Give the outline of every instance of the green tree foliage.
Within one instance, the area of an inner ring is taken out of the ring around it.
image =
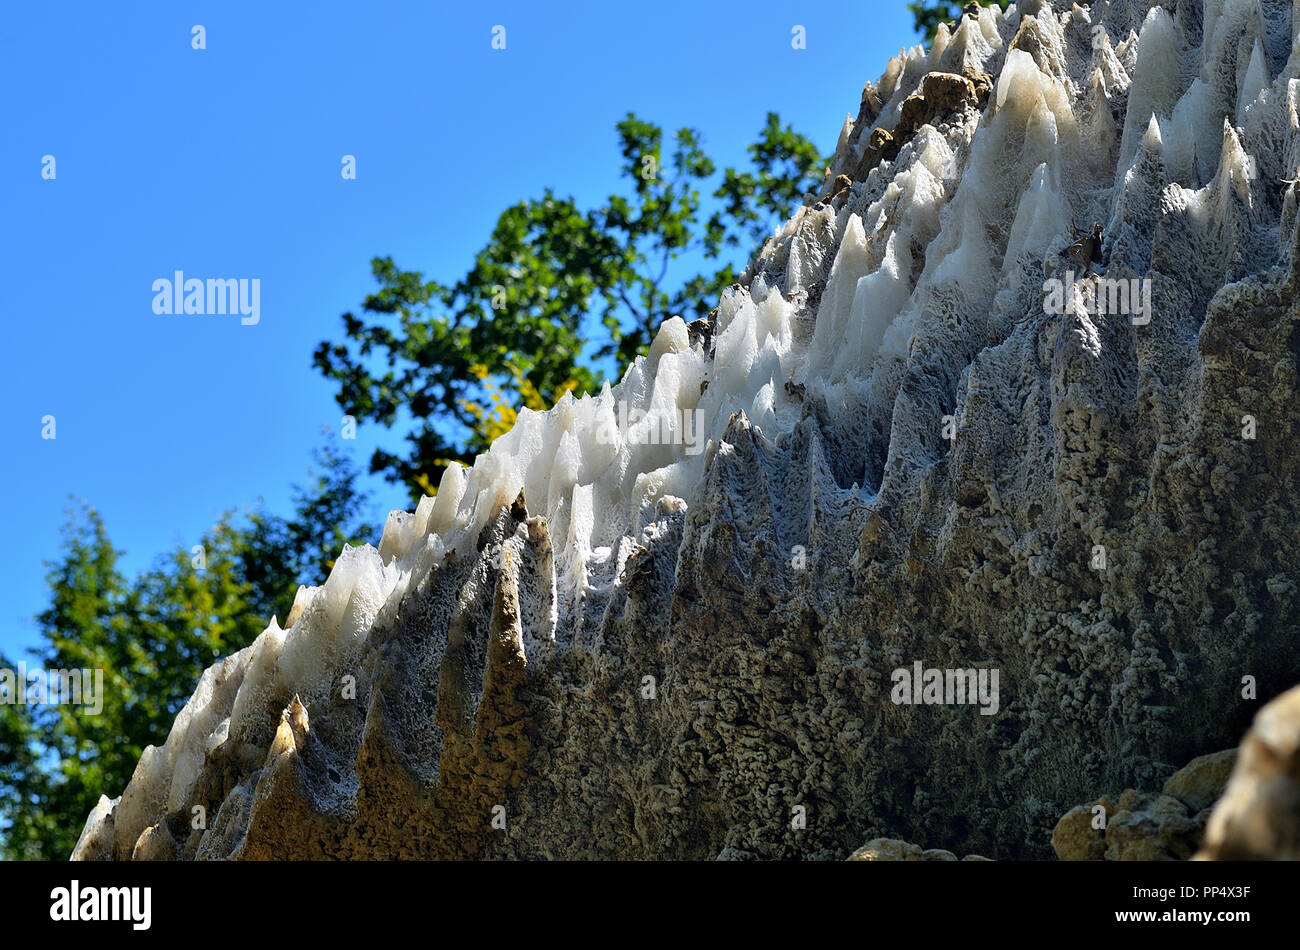
[[[913,15],[915,28],[927,43],[934,39],[941,24],[946,23],[953,27],[960,19],[964,9],[977,3],[981,6],[997,5],[1004,9],[1009,5],[1010,0],[971,0],[965,4],[952,0],[915,0],[906,6]]]
[[[737,270],[722,258],[734,250],[753,251],[776,223],[787,217],[804,194],[821,186],[825,162],[812,144],[770,112],[756,142],[748,146],[751,168],[722,170],[721,181],[696,129],[681,128],[666,142],[662,128],[630,114],[617,125],[622,189],[591,209],[546,190],[542,197],[514,204],[503,212],[469,272],[453,284],[443,284],[382,257],[371,262],[380,290],[364,299],[363,310],[373,321],[345,313],[343,342],[322,341],[314,353],[314,366],[337,386],[336,400],[345,412],[387,427],[405,426],[405,456],[378,449],[371,458],[371,469],[417,493],[432,491],[449,459],[468,461],[507,426],[518,406],[548,406],[567,391],[592,392],[602,383],[601,363],[623,367],[646,349],[660,323],[676,313],[689,320],[707,313],[723,288],[737,280]],[[688,277],[674,276],[673,260],[708,265]],[[497,406],[485,409],[481,401],[486,394]]]
[[[0,706],[0,853],[7,857],[65,859],[73,848],[85,818],[102,793],[117,794],[126,786],[146,744],[161,744],[205,667],[253,641],[275,611],[285,616],[299,583],[322,584],[342,544],[359,540],[361,529],[356,517],[367,496],[356,488],[357,469],[346,457],[328,447],[317,454],[320,468],[311,485],[295,489],[293,514],[286,519],[258,509],[245,519],[228,512],[200,540],[201,552],[180,546],[134,578],[124,577],[101,515],[85,504],[69,513],[60,558],[48,565],[49,605],[36,619],[43,644],[28,665],[48,670],[103,669],[103,709],[97,716],[75,705]],[[17,663],[0,656],[0,666],[15,670]]]
[[[7,827],[0,828],[0,858],[38,859],[43,853],[41,842],[52,838],[57,828],[57,817],[38,811],[46,788],[40,768],[40,755],[35,729],[28,707],[4,704],[0,708],[0,818]],[[16,669],[16,663],[0,652],[0,668]]]

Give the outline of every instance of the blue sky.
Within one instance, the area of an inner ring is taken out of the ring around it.
[[[2,265],[6,300],[0,573],[6,578],[0,649],[13,655],[39,639],[31,619],[46,603],[43,560],[55,557],[70,495],[98,507],[130,573],[176,544],[190,546],[225,510],[263,500],[273,510],[287,512],[291,485],[304,480],[323,427],[340,425],[332,389],[310,365],[316,343],[341,337],[339,317],[374,288],[368,261],[379,253],[447,282],[464,273],[504,206],[552,188],[589,206],[619,186],[614,124],[630,110],[669,129],[693,125],[720,166],[739,164],[770,109],[829,153],[846,112],[855,112],[863,81],[878,77],[888,56],[917,41],[904,2],[573,4],[563,13],[537,3],[316,2],[307,13],[292,4],[171,2],[10,4],[0,27]],[[260,322],[245,327],[238,316],[156,315],[151,283],[177,270],[198,278],[260,278]],[[376,520],[405,501],[399,489],[370,478]],[[353,452],[363,466],[376,442],[397,448],[399,437],[362,426]],[[56,416],[57,439],[41,439],[42,416]],[[807,50],[790,48],[794,24],[806,27]],[[357,180],[339,175],[344,154],[356,156]],[[190,48],[195,23],[206,27],[206,50]],[[506,50],[491,49],[491,30],[506,26]],[[41,179],[42,156],[55,156],[56,179]]]

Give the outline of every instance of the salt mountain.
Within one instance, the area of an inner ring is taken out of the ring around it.
[[[345,548],[324,587],[301,589],[286,622],[206,671],[162,748],[147,748],[126,790],[90,814],[77,858],[630,858],[838,858],[880,834],[998,858],[1050,856],[1050,830],[1064,810],[1106,788],[1153,787],[1194,755],[1236,744],[1258,705],[1300,679],[1295,632],[1300,585],[1297,190],[1300,138],[1300,5],[1282,0],[1115,0],[1085,7],[1029,0],[1004,12],[986,8],[891,61],[843,128],[825,184],[774,236],[706,322],[669,321],[616,387],[521,417],[470,469],[448,469],[436,497],[390,516],[379,547]],[[891,671],[912,667],[1000,670],[999,709],[891,702]],[[1047,313],[1044,283],[1071,268],[1076,279],[1150,280],[1151,321],[1097,309]],[[1097,221],[1104,266],[1068,247]],[[682,421],[698,420],[704,451],[688,454]],[[629,431],[636,409],[665,439]],[[1259,700],[1241,698],[1253,676]]]

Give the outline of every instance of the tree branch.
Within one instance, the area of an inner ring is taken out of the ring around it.
[[[637,321],[642,323],[645,319],[637,308],[630,303],[623,288],[620,286],[618,289],[618,295],[624,304],[630,310]]]

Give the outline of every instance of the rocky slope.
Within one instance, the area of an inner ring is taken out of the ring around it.
[[[1283,0],[1029,3],[983,12],[892,61],[845,124],[825,186],[774,237],[706,323],[666,322],[651,351],[614,389],[522,418],[472,469],[448,471],[437,496],[391,518],[379,548],[346,550],[325,587],[301,591],[287,622],[207,671],[164,746],[147,750],[125,792],[90,815],[76,857],[842,858],[880,836],[999,859],[1049,857],[1056,819],[1103,788],[1155,788],[1192,757],[1235,745],[1260,704],[1300,680],[1298,624],[1296,179],[1300,156],[1300,16]],[[986,707],[893,703],[894,672],[921,666],[998,671],[996,702]],[[1149,279],[1150,321],[1100,306],[1048,313],[1044,279],[1099,269],[1110,279]],[[1097,221],[1101,246],[1070,245]]]
[[[1196,858],[1212,860],[1300,860],[1300,690],[1298,686],[1269,703],[1261,710],[1243,741],[1228,784],[1209,819],[1204,846]]]
[[[1238,748],[1200,756],[1169,778],[1158,796],[1126,788],[1114,802],[1107,796],[1070,810],[1060,820],[1052,834],[1052,847],[1061,860],[1235,860],[1300,860],[1300,686],[1265,704]]]

